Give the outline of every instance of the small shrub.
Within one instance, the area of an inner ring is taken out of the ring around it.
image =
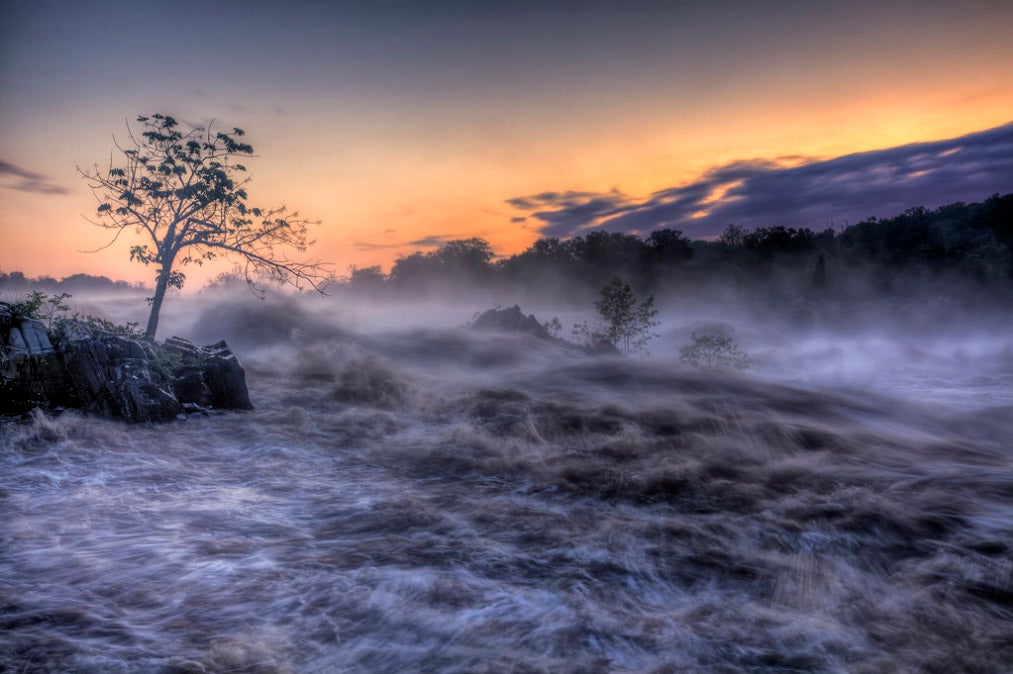
[[[751,364],[750,358],[745,352],[741,351],[730,337],[712,334],[699,335],[693,332],[692,337],[694,343],[680,348],[680,361],[702,370],[723,369],[731,369],[744,370],[749,368]]]
[[[659,324],[652,319],[659,313],[654,307],[654,297],[650,296],[638,302],[630,286],[616,277],[609,284],[600,290],[601,298],[594,303],[601,319],[594,326],[583,322],[574,326],[573,333],[575,339],[594,349],[606,341],[624,354],[628,355],[646,352],[646,343],[652,338],[658,336],[651,331]]]
[[[47,295],[39,291],[32,291],[25,300],[14,302],[0,302],[0,318],[11,324],[29,319],[38,319],[46,321],[47,329],[52,329],[55,322],[64,317],[70,307],[63,301],[73,296],[67,293]]]
[[[58,341],[62,341],[82,332],[87,333],[99,332],[136,340],[144,340],[144,333],[140,330],[138,322],[131,322],[121,325],[103,318],[77,313],[70,317],[63,316],[54,320],[51,329],[53,337]]]

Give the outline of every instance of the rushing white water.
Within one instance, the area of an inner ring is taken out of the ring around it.
[[[964,360],[992,358],[986,367],[961,369],[969,384],[948,380],[953,396],[930,380],[958,372],[934,367],[950,347],[926,348],[907,371],[894,358],[890,386],[878,386],[871,364],[849,374],[842,369],[871,343],[879,350],[902,348],[868,341],[854,350],[810,339],[786,351],[743,332],[758,367],[747,377],[697,373],[679,366],[663,338],[649,360],[590,359],[529,338],[452,329],[374,330],[339,328],[325,320],[267,305],[215,312],[208,337],[227,336],[243,357],[257,411],[196,417],[162,426],[134,427],[69,413],[0,427],[0,670],[15,672],[477,672],[1004,671],[1012,661],[1013,428],[1007,346],[991,344]]]

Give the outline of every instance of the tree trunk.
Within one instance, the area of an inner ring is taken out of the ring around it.
[[[827,282],[826,265],[824,256],[821,252],[812,278],[811,286],[814,291],[821,292],[827,290]]]
[[[154,295],[152,299],[151,308],[147,325],[145,332],[145,339],[154,340],[158,323],[160,310],[168,285],[171,271],[170,267],[167,265],[162,268],[157,278],[156,286]]]

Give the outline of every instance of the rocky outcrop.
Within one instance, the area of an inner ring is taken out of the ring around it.
[[[184,338],[172,337],[164,343],[164,348],[181,356],[185,364],[175,372],[174,389],[178,397],[188,403],[205,405],[221,409],[253,410],[245,381],[245,373],[236,356],[224,340],[208,346],[198,347]]]
[[[504,309],[491,309],[483,313],[470,324],[473,329],[503,332],[517,332],[529,334],[542,339],[550,340],[554,339],[543,325],[538,321],[534,315],[524,315],[519,305]]]
[[[61,351],[67,380],[78,401],[78,406],[88,412],[135,422],[166,421],[174,419],[183,412],[182,406],[169,389],[162,376],[152,372],[153,353],[136,341],[113,335],[91,335],[86,338],[69,341]]]
[[[144,342],[82,326],[73,326],[58,340],[53,340],[40,321],[8,317],[0,322],[0,413],[22,413],[34,408],[78,408],[92,414],[134,422],[162,422],[176,419],[188,412],[202,412],[212,409],[252,410],[243,368],[224,341],[201,348],[182,338],[174,337],[162,344]]]
[[[525,315],[517,304],[512,307],[503,309],[498,308],[487,310],[476,318],[470,325],[472,329],[498,332],[527,334],[555,344],[563,348],[595,356],[604,356],[621,355],[621,351],[604,336],[596,335],[593,342],[583,346],[577,345],[552,335],[544,324],[540,323],[533,314]],[[557,319],[553,319],[557,329],[560,327]]]

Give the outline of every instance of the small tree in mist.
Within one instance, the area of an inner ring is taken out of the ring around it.
[[[750,366],[751,362],[747,354],[739,349],[732,339],[726,336],[710,334],[699,335],[693,332],[692,337],[693,343],[680,349],[680,361],[702,370],[710,370],[719,368],[745,370]]]
[[[320,262],[294,261],[277,249],[290,248],[300,252],[306,249],[308,221],[282,207],[268,209],[247,205],[247,168],[236,160],[253,155],[253,148],[242,140],[245,131],[236,127],[230,132],[212,130],[213,124],[180,130],[178,122],[168,115],[138,116],[143,129],[139,137],[128,127],[129,144],[117,147],[116,162],[111,156],[108,168],[77,169],[99,200],[94,224],[117,232],[106,248],[128,229],[142,236],[142,243],[131,246],[129,259],[157,266],[155,291],[144,336],[154,339],[165,294],[169,286],[181,288],[186,278],[176,267],[209,262],[220,257],[240,259],[246,282],[255,293],[263,294],[253,279],[266,278],[321,290],[328,279]]]
[[[609,342],[623,353],[628,355],[644,352],[647,342],[656,335],[652,331],[658,324],[654,319],[658,312],[654,307],[654,297],[650,296],[638,302],[630,286],[616,277],[600,291],[600,299],[594,303],[601,319],[597,324],[590,326],[585,322],[574,326],[574,336],[592,348],[605,341]]]

